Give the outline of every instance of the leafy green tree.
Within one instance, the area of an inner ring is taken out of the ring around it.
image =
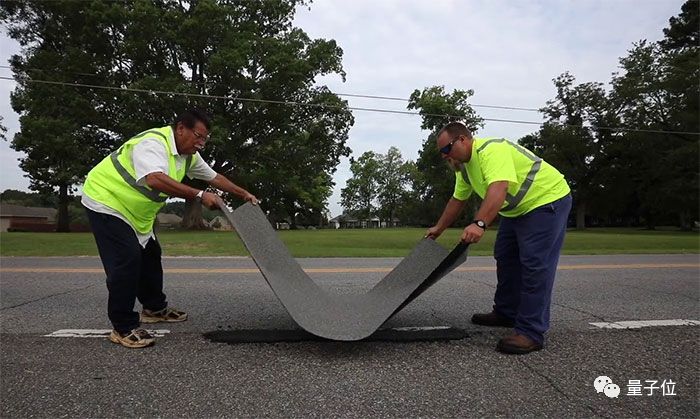
[[[632,201],[649,228],[653,228],[660,222],[675,222],[684,229],[689,229],[700,211],[700,176],[697,157],[700,153],[700,135],[683,133],[700,133],[700,42],[700,29],[698,25],[698,1],[689,1],[684,4],[680,16],[670,18],[670,26],[664,30],[665,38],[658,43],[638,42],[620,62],[622,71],[613,77],[613,94],[621,109],[621,115],[626,126],[635,127],[641,131],[626,132],[619,142],[616,150],[617,168],[616,178],[626,177],[634,181]],[[666,132],[646,132],[640,130],[661,131]],[[677,217],[673,221],[669,216]]]
[[[387,220],[387,225],[391,225],[392,221],[396,217],[398,208],[404,198],[409,186],[411,170],[413,166],[410,162],[404,162],[400,150],[393,146],[388,149],[387,155],[378,155],[380,166],[378,171],[377,190],[378,214],[380,219]]]
[[[700,112],[698,104],[700,97],[700,54],[697,1],[688,1],[683,5],[681,15],[670,18],[670,27],[664,30],[666,37],[658,43],[636,42],[626,56],[620,59],[621,72],[613,74],[611,92],[607,94],[600,83],[586,83],[575,85],[573,76],[566,72],[555,80],[558,95],[542,109],[548,121],[537,133],[521,138],[520,143],[532,149],[565,173],[572,187],[578,228],[584,227],[586,213],[610,220],[643,220],[650,229],[662,222],[677,222],[683,229],[689,229],[699,212],[700,189],[697,157],[700,153],[700,129]],[[614,130],[605,127],[626,127],[630,129]]]
[[[368,219],[376,213],[377,209],[375,204],[379,188],[379,180],[382,163],[381,164],[382,156],[372,151],[366,151],[358,159],[350,158],[350,169],[353,176],[346,182],[346,186],[341,191],[341,204],[345,212],[351,212],[360,219]]]
[[[100,130],[102,119],[98,111],[103,104],[98,93],[91,89],[80,90],[59,85],[30,83],[30,78],[37,78],[56,82],[83,83],[89,82],[87,74],[101,74],[107,64],[103,54],[112,48],[107,39],[100,36],[100,31],[105,29],[98,2],[95,9],[85,8],[85,3],[68,1],[34,2],[4,2],[0,4],[0,21],[7,26],[9,35],[20,43],[24,53],[12,57],[11,66],[18,86],[11,96],[12,107],[20,116],[21,129],[11,141],[11,148],[26,154],[20,161],[20,167],[28,174],[31,190],[49,193],[58,190],[58,210],[57,231],[69,231],[68,201],[72,188],[80,183],[87,172],[104,154],[109,134]]]
[[[430,132],[423,142],[411,179],[413,193],[405,196],[403,207],[411,207],[415,209],[409,212],[420,216],[420,218],[411,218],[410,222],[415,224],[426,225],[433,223],[438,219],[445,205],[452,195],[454,188],[454,171],[445,163],[436,147],[436,136],[440,129],[448,123],[457,120],[462,122],[474,132],[483,126],[483,119],[477,115],[468,102],[469,98],[474,94],[473,90],[455,90],[451,93],[447,93],[443,86],[435,86],[413,91],[409,99],[408,110],[418,110],[422,118],[421,128]]]
[[[8,189],[0,193],[0,200],[2,203],[33,207],[55,207],[57,203],[55,195],[44,195],[34,192],[26,192],[12,189]]]
[[[318,218],[323,213],[333,188],[332,175],[341,157],[349,155],[350,150],[345,145],[353,119],[346,103],[323,86],[314,86],[315,77],[329,74],[339,74],[344,77],[341,61],[342,51],[333,40],[312,39],[302,30],[292,26],[295,8],[305,1],[283,0],[252,2],[201,0],[178,12],[178,28],[192,28],[175,33],[179,49],[179,64],[191,70],[188,89],[201,94],[239,98],[243,100],[198,99],[196,104],[210,110],[214,118],[213,141],[204,154],[215,170],[229,176],[263,198],[263,209],[295,222],[295,213]],[[191,224],[195,220],[199,205],[191,202],[183,222]],[[291,106],[280,103],[263,103],[256,100],[269,99],[306,104],[309,106]],[[206,31],[196,30],[206,26]]]
[[[5,141],[7,140],[5,135],[7,131],[7,128],[2,124],[3,118],[4,117],[0,116],[0,140]]]
[[[21,115],[22,132],[15,138],[15,147],[28,153],[24,169],[30,173],[35,188],[59,188],[62,196],[86,174],[96,161],[134,134],[156,125],[170,123],[178,112],[188,107],[205,108],[213,117],[212,141],[202,155],[214,168],[266,199],[263,205],[267,210],[289,217],[297,212],[322,213],[333,185],[331,176],[341,157],[350,155],[345,143],[353,119],[345,103],[322,86],[314,86],[315,77],[330,74],[345,75],[341,65],[342,51],[333,40],[313,39],[291,24],[296,6],[308,3],[302,0],[272,0],[261,2],[222,0],[112,2],[63,0],[59,1],[2,2],[0,19],[24,48],[22,55],[13,58],[13,70],[20,86],[13,96],[13,106]],[[140,92],[30,84],[29,77],[66,82],[145,90]],[[183,221],[186,227],[202,227],[201,206],[190,200]],[[275,160],[288,163],[271,171],[266,164]],[[282,101],[304,103],[308,106],[287,106]],[[261,99],[274,99],[281,103],[262,103]],[[173,94],[152,93],[148,91],[169,91]]]
[[[553,80],[558,94],[540,110],[548,120],[537,134],[527,136],[519,140],[520,144],[530,149],[563,173],[572,189],[577,228],[581,229],[585,228],[585,217],[601,188],[603,180],[600,175],[600,170],[608,164],[607,150],[615,138],[615,134],[604,128],[617,125],[616,114],[601,83],[595,82],[584,83],[576,85],[574,76],[567,72]]]

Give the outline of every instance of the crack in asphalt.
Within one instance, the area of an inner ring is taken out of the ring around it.
[[[545,380],[549,385],[554,390],[568,400],[572,401],[571,397],[558,387],[551,378],[542,372],[530,365],[520,358],[516,358],[516,361],[520,363],[533,373],[538,376]],[[586,408],[588,410],[594,415],[598,416],[609,417],[599,412],[591,406],[585,403],[576,403],[579,405]]]
[[[52,294],[42,297],[24,302],[11,306],[0,308],[0,312],[1,311],[18,307],[33,303],[34,302],[40,301],[54,297],[80,291],[100,285],[101,284],[92,284],[85,287],[79,288]]]

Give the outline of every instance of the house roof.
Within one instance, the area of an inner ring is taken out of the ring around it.
[[[222,216],[215,216],[210,222],[211,225],[213,222],[218,220],[221,224],[225,223],[230,225],[230,223],[226,217]]]
[[[352,223],[362,221],[377,221],[381,220],[378,217],[374,216],[370,219],[360,220],[355,217],[350,216],[346,214],[341,214],[329,220],[329,222],[336,222],[340,223],[341,222]],[[396,222],[400,222],[399,218],[394,217],[391,221]],[[381,221],[385,221],[387,220],[383,220]]]
[[[182,218],[175,214],[161,213],[160,212],[157,216],[157,221],[161,224],[178,224],[182,222]]]
[[[19,217],[42,218],[53,220],[56,216],[57,210],[53,208],[33,207],[28,207],[11,204],[0,203],[0,217]]]

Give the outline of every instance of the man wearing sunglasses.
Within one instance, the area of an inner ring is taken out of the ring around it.
[[[497,263],[497,285],[492,313],[474,315],[471,320],[476,325],[512,327],[514,332],[499,341],[496,350],[511,354],[523,354],[542,349],[549,322],[552,289],[572,201],[569,188],[563,175],[552,166],[522,146],[503,139],[475,139],[465,125],[459,122],[451,122],[440,131],[437,140],[437,147],[443,158],[449,160],[455,168],[455,189],[438,222],[426,232],[426,237],[436,238],[457,219],[470,195],[475,192],[483,201],[473,220],[464,230],[461,239],[469,243],[478,243],[488,226],[501,214],[494,252]]]
[[[217,208],[223,203],[218,195],[191,187],[181,182],[185,176],[206,181],[213,187],[236,195],[246,201],[257,204],[256,197],[212,169],[199,154],[209,138],[210,123],[207,115],[197,109],[181,113],[172,125],[147,130],[130,139],[103,160],[88,173],[83,189],[82,202],[86,209],[101,259],[107,276],[108,300],[108,316],[113,326],[110,341],[131,348],[141,348],[154,344],[154,337],[140,327],[140,323],[179,322],[187,320],[187,314],[168,305],[163,289],[163,272],[161,262],[161,249],[153,230],[156,215],[170,197],[196,199],[209,208]],[[133,310],[137,297],[144,308],[140,314]]]

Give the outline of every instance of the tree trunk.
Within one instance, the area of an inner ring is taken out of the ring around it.
[[[655,216],[653,213],[649,212],[646,215],[645,219],[646,223],[646,228],[649,230],[655,230],[656,222]]]
[[[68,184],[60,184],[59,187],[59,197],[58,208],[57,221],[56,232],[70,232],[70,222],[68,210]]]
[[[585,222],[586,210],[586,203],[581,201],[577,201],[576,212],[576,228],[580,230],[582,230],[586,228]]]
[[[681,230],[682,231],[691,231],[691,229],[690,212],[686,210],[680,212],[679,217],[679,226]]]
[[[195,200],[187,200],[185,206],[185,210],[181,224],[182,229],[197,230],[203,230],[208,229],[204,222],[202,214],[202,204]]]
[[[202,214],[202,204],[195,200],[186,200],[185,210],[181,224],[182,229],[197,230],[205,230],[207,227],[204,222]],[[193,180],[186,177],[183,182],[187,185],[195,188],[204,190],[207,186],[205,182],[198,180]]]

